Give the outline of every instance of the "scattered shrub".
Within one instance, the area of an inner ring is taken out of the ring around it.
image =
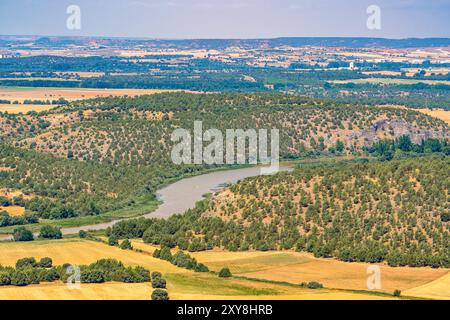
[[[152,300],[157,300],[161,301],[165,300],[169,300],[169,296],[166,290],[159,289],[155,289],[152,294],[151,297]]]
[[[43,280],[47,282],[52,282],[60,279],[60,275],[59,274],[55,268],[52,268],[45,272],[43,279]]]
[[[38,264],[39,267],[44,268],[51,268],[53,263],[52,259],[48,257],[44,257],[43,259],[42,257]]]
[[[84,230],[80,230],[78,234],[80,238],[86,238],[88,237],[88,233],[85,231]]]
[[[165,260],[171,262],[172,260],[172,256],[171,251],[169,247],[164,247],[160,250],[159,257],[160,259]]]
[[[37,266],[37,263],[35,258],[33,257],[26,257],[21,259],[20,259],[16,261],[16,265],[15,265],[17,269],[23,268],[26,267],[33,267]]]
[[[323,285],[321,283],[314,281],[310,282],[302,282],[300,285],[300,287],[311,289],[318,289],[323,288]]]
[[[133,248],[131,242],[127,239],[125,239],[125,241],[124,239],[120,245],[120,248],[124,250],[132,250]]]
[[[6,286],[11,284],[11,277],[9,272],[5,271],[0,271],[0,286]]]
[[[151,274],[151,278],[152,280],[156,278],[161,278],[162,276],[163,275],[159,272],[152,272]]]
[[[152,280],[152,287],[155,288],[160,288],[165,289],[166,287],[166,280],[160,277],[158,277]]]
[[[307,288],[312,289],[319,289],[323,288],[323,285],[321,283],[314,281],[307,283]]]
[[[41,229],[40,231],[39,238],[46,239],[61,239],[62,237],[62,233],[60,228],[48,225],[44,225]]]
[[[120,243],[118,243],[118,239],[114,236],[110,235],[112,236],[109,236],[108,241],[108,245],[112,246],[116,246]]]
[[[13,237],[14,241],[30,241],[34,240],[34,238],[33,233],[24,227],[20,227],[15,229],[14,228]]]
[[[29,284],[30,284],[30,282],[25,272],[24,272],[20,270],[16,270],[16,271],[12,273],[11,282],[12,285],[17,286],[25,286]]]
[[[232,276],[230,269],[226,267],[225,267],[221,269],[219,273],[219,277],[224,278],[228,278]]]

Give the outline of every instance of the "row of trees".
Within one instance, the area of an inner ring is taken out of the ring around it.
[[[417,155],[433,153],[443,153],[446,155],[450,155],[450,146],[446,140],[435,139],[431,138],[422,140],[420,144],[413,143],[408,135],[402,135],[398,139],[388,140],[387,139],[375,142],[372,146],[366,148],[369,154],[372,154],[383,160],[392,160],[396,155],[403,156]]]
[[[62,237],[62,233],[60,228],[56,226],[47,225],[43,225],[40,230],[38,237],[41,239],[61,239]],[[34,236],[32,232],[26,228],[22,226],[22,227],[15,228],[13,232],[13,237],[14,241],[23,242],[32,241],[34,240]]]
[[[6,285],[25,286],[31,284],[38,284],[41,282],[53,282],[59,280],[66,282],[70,279],[74,281],[79,281],[82,283],[100,283],[114,281],[132,283],[151,282],[150,271],[140,266],[132,267],[125,267],[121,262],[114,259],[103,259],[89,265],[84,265],[78,266],[80,274],[74,274],[76,268],[72,267],[69,263],[61,266],[53,266],[52,259],[47,257],[43,258],[38,262],[34,257],[28,257],[17,260],[15,267],[0,267],[0,285]]]
[[[22,216],[11,216],[8,212],[4,211],[0,211],[0,227],[11,226],[19,225],[32,224],[38,223],[39,218],[35,214],[31,213],[28,213]]]
[[[153,252],[153,257],[160,259],[165,260],[171,263],[176,266],[190,270],[194,270],[196,272],[208,272],[209,270],[207,266],[201,263],[197,262],[195,258],[193,258],[187,254],[180,250],[173,255],[172,255],[171,251],[169,247],[162,247],[161,250],[157,249]]]

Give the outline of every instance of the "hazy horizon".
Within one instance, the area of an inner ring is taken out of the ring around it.
[[[408,38],[450,38],[450,0],[400,0],[396,1],[382,0],[348,0],[344,1],[326,0],[225,0],[98,0],[94,1],[82,0],[1,0],[0,5],[0,34],[12,35],[72,36],[165,39],[260,39],[286,37],[365,37],[399,39]],[[77,5],[81,10],[81,28],[76,30],[67,29],[66,22],[69,16],[66,11],[70,5]],[[366,23],[369,15],[366,11],[368,6],[376,4],[381,9],[381,29],[368,29]]]
[[[269,37],[247,38],[219,38],[221,37],[213,38],[159,38],[145,37],[123,36],[113,36],[91,35],[78,35],[80,36],[65,35],[33,34],[0,34],[0,37],[37,37],[60,38],[89,38],[120,39],[143,40],[162,40],[173,41],[196,40],[266,40],[288,38],[321,38],[325,39],[328,38],[332,39],[335,38],[339,38],[346,39],[344,38],[375,39],[400,40],[417,39],[450,39],[450,36],[444,37],[402,37],[398,38],[388,37],[377,37],[355,36],[338,36],[334,37],[326,36],[291,36]]]

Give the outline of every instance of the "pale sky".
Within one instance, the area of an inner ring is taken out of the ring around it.
[[[411,37],[450,37],[450,0],[0,0],[0,35],[46,35],[169,38],[255,38],[318,36],[354,36],[398,38]],[[81,30],[69,30],[66,26],[67,15],[66,10],[69,5],[78,5],[81,10]],[[366,25],[368,15],[365,10],[373,3],[381,8],[381,30],[369,30]]]

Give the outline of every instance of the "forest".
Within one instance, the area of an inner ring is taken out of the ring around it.
[[[174,165],[170,157],[173,144],[170,135],[175,128],[192,129],[194,121],[201,117],[204,129],[215,128],[224,131],[231,128],[241,129],[280,128],[280,155],[282,159],[297,159],[301,157],[372,154],[377,156],[400,157],[394,145],[380,150],[377,146],[380,134],[387,140],[399,139],[405,130],[410,132],[408,146],[402,148],[403,153],[423,154],[433,152],[448,153],[447,141],[449,136],[448,126],[444,122],[414,111],[391,108],[380,108],[332,103],[306,98],[276,94],[237,94],[233,93],[213,94],[165,93],[138,97],[100,98],[76,102],[45,112],[14,115],[0,113],[0,188],[22,191],[22,198],[17,199],[26,209],[26,216],[22,219],[2,215],[2,226],[36,223],[36,218],[55,220],[84,216],[95,216],[116,210],[135,206],[138,198],[144,197],[148,201],[157,201],[153,193],[161,186],[182,177],[218,168],[216,165]],[[439,144],[439,148],[427,147],[433,141]],[[413,146],[422,145],[422,150]]]

